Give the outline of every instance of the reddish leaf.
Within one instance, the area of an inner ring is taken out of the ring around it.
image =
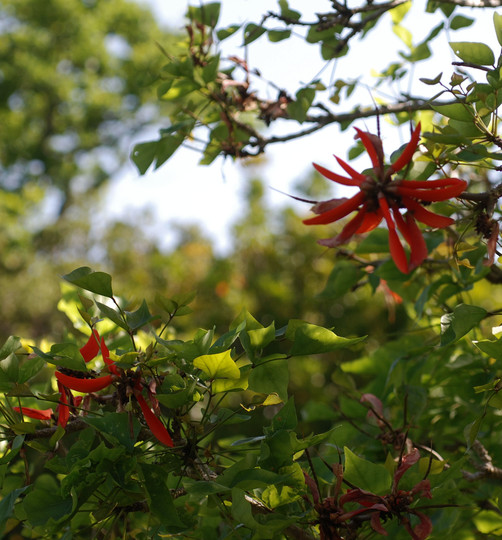
[[[364,201],[366,196],[362,191],[340,205],[318,216],[302,221],[307,225],[327,224],[339,220],[358,208]]]
[[[380,514],[379,512],[375,512],[372,516],[370,522],[370,524],[374,531],[384,536],[388,536],[388,534],[381,524],[380,519]]]

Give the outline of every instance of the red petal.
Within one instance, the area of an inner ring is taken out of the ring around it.
[[[384,416],[383,409],[383,405],[380,399],[378,398],[374,395],[369,393],[366,393],[361,396],[360,401],[361,403],[368,402],[379,416],[383,418]]]
[[[381,146],[381,141],[375,136],[367,132],[364,132],[357,128],[355,128],[358,136],[361,140],[372,162],[373,168],[376,170],[380,170],[383,165],[383,152]],[[379,148],[376,148],[373,139],[377,139],[380,143]]]
[[[412,270],[421,264],[428,254],[427,246],[421,232],[411,214],[406,214],[406,222],[403,218],[398,209],[394,209],[393,213],[396,224],[410,247],[411,254],[410,255],[409,269]]]
[[[86,363],[91,360],[96,357],[100,350],[99,346],[100,338],[98,331],[93,329],[92,333],[87,342],[80,350],[80,352]]]
[[[420,523],[414,527],[413,532],[417,540],[424,540],[432,533],[433,527],[432,523],[429,517],[422,513],[415,510],[414,514],[420,519]]]
[[[431,227],[438,228],[443,228],[456,223],[454,219],[431,212],[409,197],[402,197],[402,202],[406,208],[407,208],[412,212],[415,219]]]
[[[372,516],[371,517],[370,524],[374,531],[384,536],[388,536],[388,532],[385,530],[381,524],[380,519],[380,512],[374,512]]]
[[[411,249],[410,262],[410,269],[418,267],[427,258],[428,252],[426,244],[422,234],[412,214],[408,213],[406,215],[406,221],[411,238],[409,244]]]
[[[340,205],[317,216],[303,221],[304,224],[308,225],[327,224],[339,220],[358,208],[365,200],[366,196],[362,191]]]
[[[362,174],[354,170],[350,165],[340,158],[336,156],[334,156],[337,161],[339,164],[351,178],[358,181],[358,186],[360,182],[364,181],[366,177]]]
[[[33,419],[44,420],[50,420],[53,413],[53,409],[49,408],[49,409],[40,410],[27,407],[18,407],[16,406],[12,408],[17,412],[21,413],[25,416]]]
[[[365,212],[362,208],[344,227],[340,233],[340,234],[333,238],[325,240],[320,240],[318,244],[328,247],[335,247],[342,244],[346,243],[353,235],[357,231],[364,219]]]
[[[366,212],[363,221],[359,229],[355,232],[358,234],[366,233],[376,228],[379,224],[383,218],[383,215],[380,209],[376,210],[378,211]]]
[[[152,411],[139,391],[136,391],[135,395],[143,413],[145,419],[152,433],[157,439],[161,443],[169,447],[174,447],[173,442],[171,437],[169,433],[165,427],[159,419],[155,415]]]
[[[418,449],[414,448],[410,453],[402,457],[401,462],[398,468],[395,473],[393,481],[393,486],[392,490],[394,491],[396,490],[400,480],[406,471],[412,466],[420,460],[420,454]]]
[[[58,412],[58,425],[60,425],[64,428],[66,427],[70,414],[69,408],[67,404],[68,402],[66,393],[66,389],[63,384],[58,381],[58,389],[60,393],[60,403],[57,410]]]
[[[443,201],[459,195],[467,188],[467,182],[458,179],[446,178],[445,179],[429,181],[400,181],[396,190],[400,195],[412,197],[419,200],[428,201]]]
[[[314,504],[316,505],[319,503],[320,499],[320,495],[316,484],[314,480],[305,472],[303,472],[304,477],[306,486],[308,487],[312,495]]]
[[[103,338],[101,338],[101,352],[105,363],[108,367],[110,372],[118,376],[120,375],[119,369],[116,367],[115,362],[114,362],[110,359],[110,355],[109,350],[106,345]]]
[[[385,197],[381,196],[378,200],[384,218],[388,226],[389,234],[389,247],[391,256],[395,263],[397,268],[402,272],[406,274],[409,272],[408,265],[405,252],[395,228],[394,222],[390,213],[389,207]]]
[[[337,174],[315,163],[313,163],[314,168],[321,174],[325,177],[333,181],[343,185],[350,186],[360,186],[361,181],[357,179],[347,178],[343,176]]]
[[[62,383],[66,387],[73,390],[85,393],[98,391],[104,389],[112,383],[114,379],[112,375],[108,375],[92,379],[85,379],[69,376],[60,372],[56,371],[55,375],[58,381]]]
[[[419,142],[421,125],[419,122],[412,134],[411,140],[405,148],[402,153],[396,161],[392,165],[391,163],[390,169],[393,173],[397,172],[410,162],[417,147]]]

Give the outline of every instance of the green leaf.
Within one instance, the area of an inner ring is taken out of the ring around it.
[[[90,267],[81,267],[63,276],[63,279],[77,286],[96,294],[111,298],[113,297],[112,284],[112,280],[109,274],[102,272],[94,272]]]
[[[86,364],[77,345],[72,343],[62,343],[58,344],[53,344],[49,353],[45,353],[35,347],[32,347],[35,353],[49,363],[66,368],[79,371],[87,371]]]
[[[390,10],[390,14],[392,19],[393,24],[397,24],[401,22],[411,7],[412,1],[407,1]]]
[[[269,41],[274,42],[279,42],[285,39],[288,39],[291,35],[291,30],[269,30],[268,33],[268,37]]]
[[[125,312],[128,325],[131,330],[136,330],[144,326],[154,319],[154,318],[149,311],[149,309],[145,300],[143,300],[142,304],[136,311],[132,312]]]
[[[390,473],[382,464],[376,464],[361,458],[355,454],[348,448],[344,447],[345,462],[344,475],[344,479],[361,489],[377,494],[383,494],[387,492],[391,486],[392,480]]]
[[[13,516],[14,510],[14,506],[17,499],[29,486],[26,486],[21,488],[16,489],[4,496],[0,502],[0,534],[2,534],[6,523],[9,518]]]
[[[495,29],[498,42],[502,47],[502,15],[498,14],[499,13],[494,12],[493,19]]]
[[[365,274],[360,268],[348,261],[341,260],[337,262],[328,278],[326,285],[323,291],[319,294],[319,298],[333,300],[341,297],[353,288]]]
[[[275,324],[273,321],[268,327],[251,330],[247,331],[249,338],[251,347],[254,349],[262,349],[265,347],[275,339]]]
[[[450,46],[455,54],[463,61],[475,65],[493,65],[495,62],[495,58],[492,50],[488,46],[483,43],[473,42],[449,42]]]
[[[473,341],[474,345],[486,354],[498,360],[502,359],[502,338],[495,341],[489,340]]]
[[[71,514],[76,503],[71,497],[61,497],[59,486],[54,478],[47,475],[43,475],[38,478],[32,491],[26,495],[23,501],[23,506],[29,523],[34,526],[44,525],[51,519],[57,522],[61,521]]]
[[[218,30],[216,34],[219,41],[224,41],[222,40],[226,39],[231,36],[240,29],[240,25],[234,24],[225,28]]]
[[[108,413],[104,416],[100,417],[93,417],[89,416],[83,417],[83,420],[103,434],[108,441],[113,445],[119,444],[125,447],[128,451],[132,452],[139,432],[142,428],[136,417],[125,412],[121,413]]]
[[[198,22],[204,25],[209,26],[214,28],[217,24],[219,18],[220,12],[220,2],[214,2],[212,3],[203,4],[199,7],[193,6],[189,6],[187,14],[188,18],[193,21]]]
[[[453,17],[450,23],[450,28],[453,30],[457,30],[461,28],[469,27],[470,26],[474,23],[474,19],[460,15],[456,15],[458,16]]]
[[[261,26],[257,25],[253,23],[249,23],[244,30],[244,40],[243,45],[247,45],[251,43],[260,37],[267,30]]]
[[[100,302],[96,301],[96,305],[103,316],[109,319],[121,328],[127,331],[130,329],[127,324],[123,319],[120,313],[114,309]]]
[[[0,360],[6,358],[13,353],[15,353],[21,346],[21,341],[19,337],[15,336],[10,336],[3,345],[0,350]]]
[[[44,367],[45,363],[43,359],[37,356],[35,357],[29,358],[22,363],[19,367],[19,371],[18,382],[21,384],[26,382],[38,373]]]
[[[159,465],[142,463],[141,469],[144,479],[144,487],[148,495],[150,510],[168,530],[174,532],[185,529],[186,526],[180,518],[175,506],[170,490],[166,484],[167,476],[163,469]]]
[[[196,368],[201,369],[206,374],[208,378],[213,379],[217,378],[238,379],[240,376],[240,371],[235,362],[231,356],[231,351],[229,350],[222,353],[203,355],[194,359],[193,364]]]
[[[420,78],[419,80],[425,84],[430,85],[435,85],[439,83],[441,79],[442,75],[442,72],[432,79],[426,78]]]
[[[461,103],[454,103],[452,104],[436,106],[432,106],[433,110],[444,116],[457,120],[464,121],[468,121],[472,122],[474,117],[475,117],[475,113],[471,106],[465,105]]]
[[[446,314],[441,317],[441,346],[447,345],[460,339],[481,322],[488,312],[481,307],[464,304],[460,304],[454,308],[452,313]]]
[[[268,394],[277,393],[282,400],[286,402],[288,398],[287,390],[289,378],[288,362],[281,356],[277,359],[262,359],[262,363],[256,366],[252,369],[248,379],[249,389],[259,393]]]
[[[392,25],[392,29],[395,35],[410,49],[412,48],[412,36],[411,32],[404,27],[401,26],[397,24]]]
[[[275,416],[272,420],[272,430],[277,431],[282,429],[287,430],[294,430],[297,426],[298,423],[295,405],[293,396],[284,404],[284,405]]]
[[[366,337],[350,338],[340,337],[328,329],[299,320],[293,319],[289,321],[286,333],[287,338],[294,341],[291,351],[291,355],[296,356],[326,353],[342,348],[346,348],[363,341]]]

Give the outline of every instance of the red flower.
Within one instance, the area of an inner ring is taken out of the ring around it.
[[[124,370],[118,368],[110,358],[110,353],[103,340],[95,329],[87,343],[80,350],[85,361],[89,363],[100,351],[111,374],[93,378],[81,378],[57,371],[55,373],[61,395],[61,403],[59,407],[59,419],[58,423],[65,427],[69,416],[69,410],[66,393],[72,390],[84,393],[93,393],[104,389],[120,378],[124,379],[125,374]],[[149,428],[158,441],[167,446],[173,447],[173,442],[169,433],[163,424],[150,408],[141,393],[141,373],[134,375],[136,380],[134,384],[134,394]]]
[[[12,408],[17,412],[22,414],[30,418],[40,420],[50,420],[53,413],[53,411],[51,408],[42,410],[35,409],[28,407],[18,407],[16,406]]]
[[[342,176],[314,163],[314,167],[325,177],[342,185],[359,187],[359,192],[350,199],[342,198],[317,203],[312,209],[318,216],[303,221],[306,225],[328,224],[339,220],[357,210],[356,215],[347,223],[339,234],[332,238],[319,241],[323,246],[334,247],[347,242],[353,235],[371,231],[385,219],[389,232],[389,245],[391,255],[398,269],[403,273],[407,273],[421,264],[427,256],[427,247],[416,221],[417,220],[431,227],[442,228],[454,223],[453,219],[430,212],[419,203],[445,200],[457,196],[467,188],[467,182],[452,178],[428,181],[393,180],[391,176],[409,164],[418,145],[420,137],[420,122],[413,133],[410,141],[397,160],[385,169],[382,143],[381,139],[375,135],[355,129],[370,157],[373,167],[372,174],[360,174],[344,161],[335,156],[336,160],[349,177]],[[410,247],[410,260],[407,259],[398,231]],[[408,211],[403,217],[400,208],[404,208]]]

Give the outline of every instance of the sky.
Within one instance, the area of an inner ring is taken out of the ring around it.
[[[266,163],[259,168],[242,165],[229,159],[218,158],[211,166],[198,166],[199,155],[192,150],[181,149],[163,166],[140,177],[132,165],[111,183],[105,204],[110,209],[109,218],[132,218],[148,207],[153,217],[151,231],[165,248],[172,247],[177,237],[173,223],[186,224],[197,223],[213,241],[217,252],[226,253],[231,247],[230,227],[243,212],[243,195],[250,176],[260,176],[267,186],[294,195],[294,185],[311,172],[313,161],[336,170],[333,153],[345,159],[347,150],[354,142],[350,130],[342,132],[333,124],[308,137],[269,147],[266,154]],[[253,43],[247,51],[250,63],[259,68],[265,78],[275,81],[290,91],[320,75],[326,81],[361,77],[368,87],[357,92],[355,99],[363,106],[371,106],[373,98],[378,97],[380,90],[373,88],[375,80],[369,73],[385,68],[405,46],[391,31],[390,17],[386,14],[386,23],[363,41],[351,42],[351,51],[347,57],[329,65],[320,58],[318,46],[304,46],[301,39],[291,39],[271,45],[265,36]],[[432,78],[442,70],[445,74],[443,80],[448,81],[454,57],[445,36],[433,42],[434,63],[419,65],[411,80],[412,87],[407,80],[401,89],[417,95],[431,95],[431,90],[418,80],[420,76]],[[223,0],[219,27],[234,23],[259,22],[263,13],[278,6],[274,0]],[[161,23],[175,29],[182,29],[188,1],[184,0],[136,0],[150,6]],[[420,1],[414,5],[402,23],[412,31],[414,43],[420,42],[441,19],[438,15],[423,14]],[[496,44],[491,10],[484,10],[485,14],[474,27],[452,33],[449,39],[457,41],[484,41],[489,38]],[[409,128],[399,131],[382,122],[382,137],[388,154],[408,140]],[[300,215],[309,216],[309,206],[295,201],[269,188],[266,192],[267,201],[274,209],[286,204],[295,206]],[[329,0],[289,0],[290,7],[304,12],[308,7],[312,21],[315,13],[329,11]],[[223,53],[244,56],[240,37],[224,41]],[[359,128],[376,132],[375,119],[357,122]],[[458,13],[479,18],[480,10],[464,9]],[[137,141],[157,138],[157,130]],[[346,112],[346,105],[340,109],[335,112]],[[364,169],[369,164],[361,162]]]

